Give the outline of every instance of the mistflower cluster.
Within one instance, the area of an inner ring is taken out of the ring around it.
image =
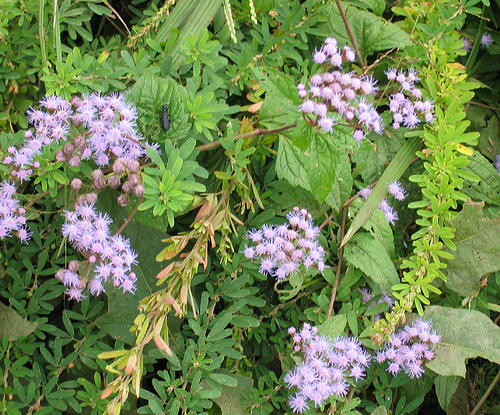
[[[387,303],[389,307],[389,312],[394,304],[394,299],[388,295],[385,291],[382,290],[382,297],[376,302],[374,302],[365,309],[368,310],[377,304],[383,303],[383,302]],[[362,303],[365,304],[374,298],[374,296],[370,289],[363,288],[358,291],[362,294]],[[374,320],[376,321],[380,319],[380,314],[374,314]]]
[[[68,288],[67,294],[70,298],[79,301],[84,298],[83,290],[87,287],[91,294],[96,296],[105,291],[102,283],[111,280],[114,286],[122,288],[124,292],[135,293],[136,275],[131,270],[131,266],[136,263],[137,254],[131,249],[129,240],[120,235],[111,236],[109,226],[112,222],[111,218],[105,213],[98,212],[94,209],[94,204],[87,201],[76,205],[74,211],[65,211],[65,222],[62,228],[62,232],[74,248],[81,252],[87,259],[89,264],[94,266],[92,278],[82,277],[77,272],[80,267],[70,263],[69,269],[60,269],[56,275]]]
[[[368,353],[364,351],[359,341],[354,338],[339,337],[334,340],[317,334],[317,328],[305,323],[299,332],[292,326],[288,331],[293,337],[295,350],[302,353],[303,360],[295,369],[285,375],[284,380],[288,388],[298,388],[297,393],[290,398],[289,404],[294,412],[302,413],[309,408],[309,401],[317,407],[321,405],[331,397],[342,397],[347,395],[349,387],[348,379],[357,381],[365,376],[366,369],[369,365],[371,357]]]
[[[399,219],[397,212],[393,208],[390,204],[387,198],[384,198],[378,207],[384,214],[387,220],[391,225],[395,225],[395,221]],[[402,201],[406,198],[407,194],[405,190],[399,181],[394,181],[388,185],[388,192],[397,200]],[[364,199],[362,200],[367,200],[371,193],[373,187],[366,187],[359,192],[359,195]]]
[[[386,361],[389,363],[388,370],[392,375],[396,376],[399,372],[403,371],[408,374],[410,378],[418,378],[422,376],[424,372],[423,364],[433,359],[435,356],[433,349],[435,344],[439,343],[441,336],[436,333],[432,328],[432,323],[429,321],[418,320],[410,326],[408,325],[401,330],[391,335],[391,342],[386,342],[384,350],[377,352],[376,359],[378,363],[382,363]]]
[[[421,118],[427,123],[432,123],[434,119],[433,110],[434,106],[430,100],[422,100],[422,94],[420,89],[416,88],[415,83],[420,81],[413,69],[409,69],[408,72],[392,68],[385,72],[389,81],[399,84],[399,90],[397,93],[390,95],[389,106],[390,111],[393,115],[393,128],[398,129],[402,126],[412,129],[417,127],[420,124]]]
[[[254,229],[248,232],[247,237],[256,245],[251,247],[245,246],[244,254],[247,258],[261,261],[259,272],[274,276],[278,282],[284,281],[289,275],[299,270],[300,266],[304,265],[307,269],[312,266],[322,271],[326,268],[323,259],[326,251],[317,243],[319,228],[313,224],[311,215],[306,210],[296,207],[286,215],[290,225],[284,224],[280,226],[265,225],[259,230]]]
[[[9,154],[2,161],[9,166],[12,177],[17,180],[23,181],[29,178],[35,169],[40,167],[40,162],[35,159],[42,151],[44,146],[62,142],[66,143],[55,153],[55,160],[65,162],[74,167],[79,165],[81,160],[92,158],[100,166],[107,166],[112,159],[119,157],[126,159],[137,160],[146,154],[144,149],[147,145],[137,133],[136,128],[137,109],[132,105],[126,102],[124,94],[113,93],[109,96],[103,96],[97,92],[90,95],[84,95],[80,98],[76,97],[69,101],[55,95],[45,97],[40,102],[40,109],[28,109],[28,120],[35,129],[25,131],[26,140],[20,148],[12,147],[8,149]]]
[[[3,181],[0,185],[0,240],[10,236],[14,233],[18,236],[21,241],[26,243],[30,238],[32,234],[26,226],[25,208],[20,207],[19,201],[15,197],[17,188],[12,184],[7,181]]]
[[[355,53],[347,46],[339,49],[335,38],[326,38],[324,47],[314,52],[313,59],[316,63],[323,65],[324,72],[313,75],[310,80],[308,90],[304,84],[299,84],[297,88],[299,96],[305,101],[298,107],[308,121],[328,132],[332,132],[334,126],[340,122],[346,122],[354,128],[354,137],[359,141],[366,135],[366,131],[374,131],[380,134],[383,132],[382,121],[377,111],[366,100],[366,96],[376,94],[379,88],[375,86],[376,80],[367,76],[359,77],[353,72],[344,72],[340,70],[343,63],[355,61]],[[314,121],[309,117],[315,117]]]
[[[496,159],[495,164],[494,164],[500,176],[500,155],[499,153],[496,157]]]

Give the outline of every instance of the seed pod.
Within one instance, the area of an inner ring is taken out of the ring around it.
[[[142,197],[144,194],[145,190],[143,186],[139,184],[134,189],[134,195],[137,197]]]
[[[71,260],[69,264],[68,265],[68,269],[73,272],[78,272],[78,271],[80,267],[80,262],[76,260]]]
[[[66,155],[62,152],[64,151],[60,150],[56,152],[54,157],[56,162],[65,162],[66,160]]]
[[[122,186],[122,191],[128,194],[130,194],[132,193],[134,188],[129,181],[125,181]]]
[[[134,187],[138,185],[139,183],[139,179],[137,175],[130,175],[128,178],[128,182]]]
[[[75,147],[70,141],[63,146],[62,151],[66,156],[69,156],[73,154]]]
[[[87,141],[82,135],[75,137],[74,142],[75,147],[79,148],[80,149],[85,149],[87,146]]]
[[[116,175],[112,175],[108,177],[108,184],[111,188],[115,189],[119,187],[121,183],[121,179],[117,176]]]
[[[113,172],[118,175],[122,174],[124,172],[125,168],[125,167],[122,161],[123,159],[121,158],[117,158],[113,164]]]
[[[130,199],[128,194],[120,194],[117,199],[118,204],[123,207],[127,206],[130,202]]]
[[[74,178],[70,183],[70,185],[73,190],[78,190],[82,187],[83,183],[79,178]]]
[[[92,192],[86,195],[86,199],[87,203],[92,204],[96,203],[98,198],[98,195],[96,193]]]
[[[69,166],[74,167],[76,167],[80,165],[81,161],[81,157],[78,155],[71,155],[68,161]]]
[[[129,159],[126,162],[126,166],[128,170],[132,172],[136,172],[138,171],[140,167],[140,163],[137,160]]]

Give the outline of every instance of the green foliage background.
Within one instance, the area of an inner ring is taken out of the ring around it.
[[[108,188],[100,193],[98,207],[112,216],[116,229],[133,213],[133,219],[123,232],[139,255],[137,295],[106,287],[106,294],[74,303],[63,297],[65,289],[53,275],[73,259],[82,259],[60,234],[63,209],[68,209],[77,197],[67,184],[76,176],[91,184],[92,161],[75,168],[52,161],[56,146],[45,150],[42,169],[17,190],[27,210],[33,238],[26,246],[13,237],[0,241],[0,412],[8,414],[256,414],[291,413],[283,376],[299,362],[286,329],[309,322],[330,338],[351,333],[373,352],[398,327],[423,315],[444,338],[420,380],[403,375],[393,378],[382,366],[371,366],[366,378],[352,386],[350,395],[305,413],[366,414],[428,414],[431,406],[453,415],[471,405],[487,413],[498,413],[499,343],[500,241],[499,237],[500,175],[493,165],[500,151],[499,92],[499,2],[486,0],[391,1],[363,0],[340,2],[352,39],[336,2],[255,0],[239,2],[226,0],[142,1],[116,4],[97,0],[50,2],[43,0],[0,0],[0,151],[3,159],[9,147],[21,143],[28,124],[25,111],[53,92],[65,98],[93,92],[127,91],[127,100],[138,108],[138,132],[161,149],[161,155],[151,150],[142,170],[146,196],[121,209],[116,202],[117,191]],[[390,128],[387,98],[381,93],[376,103],[386,122],[386,135],[371,134],[359,145],[352,138],[352,131],[340,125],[331,135],[308,125],[298,110],[297,84],[321,70],[310,58],[327,36],[335,37],[340,45],[357,43],[363,60],[346,69],[375,76],[382,93],[386,87],[384,70],[416,68],[424,95],[436,105],[435,123],[416,130]],[[325,273],[305,272],[280,285],[258,272],[259,266],[242,256],[247,231],[265,224],[282,224],[293,206],[306,207],[321,228],[320,242],[328,253]],[[400,180],[408,190],[410,203],[397,204],[400,220],[391,228],[378,208],[393,180]],[[377,301],[384,290],[398,300],[393,309],[362,303],[361,288],[371,288]],[[163,131],[158,119],[165,103],[168,107],[171,129]],[[474,385],[475,396],[463,402],[465,379]],[[365,203],[355,196],[360,189],[376,185]],[[479,40],[485,31],[495,40],[489,48],[481,48]],[[463,49],[462,37],[474,42],[469,54]],[[2,179],[8,177],[8,168],[1,163]]]

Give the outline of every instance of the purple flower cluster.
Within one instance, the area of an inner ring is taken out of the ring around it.
[[[114,286],[122,288],[124,292],[135,292],[136,275],[131,270],[131,266],[137,263],[137,254],[131,249],[129,240],[120,235],[111,236],[109,226],[113,222],[106,213],[96,212],[93,203],[86,202],[81,204],[77,204],[74,211],[65,211],[66,220],[62,228],[62,232],[75,249],[81,252],[91,266],[95,264],[93,277],[89,282],[87,277],[81,277],[77,272],[80,266],[73,265],[66,269],[60,269],[56,275],[68,288],[67,294],[70,298],[79,301],[83,298],[83,290],[87,287],[91,294],[97,296],[104,291],[103,283],[111,279]]]
[[[244,254],[247,258],[261,261],[259,272],[274,276],[278,282],[284,281],[290,274],[298,271],[301,265],[305,265],[307,269],[312,266],[316,267],[320,272],[326,268],[323,260],[325,253],[324,249],[318,243],[316,239],[320,232],[318,227],[313,224],[311,215],[306,210],[296,207],[286,215],[290,225],[284,224],[280,226],[265,225],[259,230],[254,229],[248,232],[247,237],[256,245],[251,247],[245,246]]]
[[[390,204],[387,198],[384,198],[378,207],[384,214],[388,222],[392,225],[394,225],[396,220],[400,219],[399,218],[397,213]],[[406,198],[407,194],[405,190],[399,181],[394,181],[388,185],[388,192],[397,200],[402,201]],[[371,193],[372,189],[371,187],[366,187],[359,192],[359,195],[364,199],[362,200],[367,200]]]
[[[13,178],[22,181],[28,179],[36,168],[40,168],[40,162],[35,159],[41,154],[43,147],[62,141],[66,143],[55,155],[56,161],[67,161],[69,165],[75,167],[79,165],[81,160],[92,158],[100,166],[105,166],[109,164],[111,159],[119,157],[126,159],[136,160],[145,155],[146,143],[142,143],[143,138],[136,133],[137,108],[125,102],[124,94],[113,93],[109,96],[103,96],[98,92],[80,97],[74,97],[70,102],[55,95],[45,97],[40,103],[40,109],[28,109],[28,120],[34,128],[34,132],[28,129],[25,133],[26,140],[20,148],[12,147],[8,149],[9,154],[2,161],[9,166]]]
[[[418,126],[422,118],[428,123],[432,123],[434,119],[433,111],[434,107],[430,100],[421,100],[422,96],[421,90],[415,87],[415,82],[419,81],[415,71],[409,68],[408,72],[400,70],[399,72],[394,68],[390,68],[386,73],[388,80],[399,84],[399,91],[391,95],[389,101],[389,107],[390,111],[393,115],[393,128],[397,129],[403,126],[411,129]]]
[[[332,396],[337,397],[342,397],[347,395],[349,387],[348,378],[353,378],[357,381],[365,376],[365,372],[371,360],[371,356],[363,350],[359,341],[354,338],[339,337],[334,340],[317,334],[317,328],[305,323],[299,333],[293,326],[288,331],[293,337],[295,350],[302,353],[303,360],[295,369],[285,375],[284,380],[288,388],[296,387],[299,391],[289,399],[289,404],[293,411],[301,413],[309,408],[308,401],[312,401],[317,408]]]
[[[382,290],[382,297],[376,302],[374,302],[367,307],[366,310],[368,310],[377,304],[383,303],[383,302],[387,303],[389,307],[389,312],[394,304],[394,299],[388,295],[385,291]],[[374,298],[374,296],[370,289],[363,288],[358,291],[362,294],[362,303],[365,304],[367,303]],[[376,321],[380,319],[380,314],[375,314],[374,319]]]
[[[366,100],[366,96],[376,94],[379,88],[375,86],[376,82],[372,77],[364,76],[360,78],[353,72],[343,72],[339,70],[329,71],[335,67],[340,68],[344,62],[353,62],[356,54],[347,46],[339,49],[335,38],[326,38],[324,47],[314,52],[313,59],[316,63],[323,65],[324,72],[313,75],[309,82],[309,90],[303,83],[297,86],[299,96],[304,100],[299,109],[310,123],[318,126],[328,132],[332,132],[334,126],[343,120],[355,129],[354,137],[359,141],[366,135],[366,131],[374,131],[380,134],[383,132],[382,121],[377,111]],[[308,117],[315,117],[315,121]]]
[[[402,370],[412,378],[420,378],[424,372],[423,364],[433,359],[435,355],[433,348],[435,344],[439,343],[441,336],[436,334],[435,330],[432,330],[432,323],[429,321],[418,320],[411,326],[406,326],[398,332],[391,335],[391,342],[386,342],[384,350],[377,352],[376,360],[379,364],[387,361],[389,365],[387,370],[395,376]]]
[[[21,241],[25,243],[29,240],[32,234],[25,226],[26,224],[25,209],[21,207],[18,200],[14,197],[16,193],[17,188],[12,184],[7,181],[3,181],[0,185],[0,240],[2,240],[6,237],[11,236],[11,232],[15,232]]]

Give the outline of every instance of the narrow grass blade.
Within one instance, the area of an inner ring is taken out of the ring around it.
[[[406,141],[384,172],[368,198],[359,211],[342,241],[340,246],[343,247],[363,225],[370,217],[384,198],[387,193],[387,184],[391,182],[399,180],[408,167],[415,156],[416,152],[421,148],[421,139],[417,137],[412,137]]]

